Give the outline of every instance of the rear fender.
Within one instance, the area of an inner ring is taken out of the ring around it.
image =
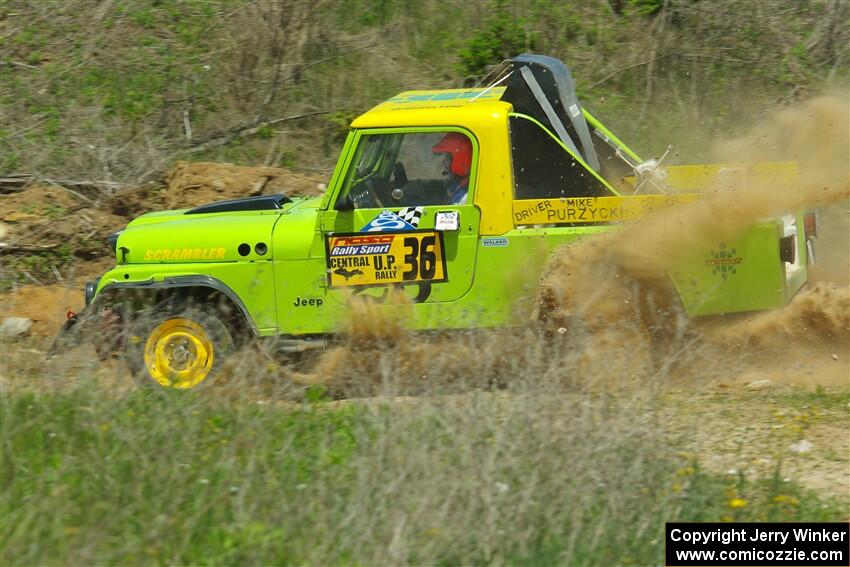
[[[807,252],[804,233],[797,228],[802,222],[802,213],[755,223],[740,234],[708,241],[688,248],[688,256],[671,270],[673,282],[689,315],[697,316],[781,308],[787,304],[808,279]]]

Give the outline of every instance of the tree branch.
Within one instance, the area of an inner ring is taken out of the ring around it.
[[[327,114],[331,111],[317,111],[283,117],[258,123],[251,123],[233,128],[204,137],[191,146],[189,153],[196,153],[210,148],[227,144],[233,139],[237,137],[248,136],[256,134],[263,128],[290,121]]]

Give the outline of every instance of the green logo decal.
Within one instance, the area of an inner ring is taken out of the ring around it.
[[[738,265],[742,264],[743,260],[742,256],[737,256],[735,247],[727,250],[726,243],[720,242],[717,250],[711,250],[711,258],[706,260],[706,265],[711,266],[713,275],[720,275],[725,282],[730,275],[736,274]]]

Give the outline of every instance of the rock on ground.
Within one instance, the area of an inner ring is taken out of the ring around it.
[[[34,322],[30,319],[19,317],[11,317],[6,319],[5,319],[0,327],[0,335],[4,338],[15,338],[27,335],[30,333]]]

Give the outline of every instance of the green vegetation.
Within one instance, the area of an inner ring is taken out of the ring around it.
[[[461,62],[460,69],[464,76],[475,78],[483,76],[494,63],[536,49],[534,34],[526,34],[527,22],[523,19],[515,19],[509,13],[504,0],[498,0],[492,8],[492,14],[487,20],[483,28],[471,37],[465,47],[461,48],[459,54]]]
[[[841,413],[845,417],[850,416],[850,393],[846,392],[831,392],[819,386],[814,391],[804,390],[796,390],[790,393],[784,393],[777,398],[784,405],[799,410],[805,409],[815,412],[827,411],[831,410]]]
[[[2,471],[2,561],[4,565],[93,564],[363,564],[649,564],[661,561],[664,521],[836,521],[847,516],[838,503],[825,501],[776,475],[771,479],[751,482],[740,475],[720,476],[701,469],[695,460],[667,445],[655,426],[657,408],[643,400],[514,391],[510,396],[482,393],[418,399],[416,404],[352,403],[341,406],[323,401],[321,389],[310,389],[302,403],[277,405],[247,396],[208,395],[168,396],[141,390],[121,398],[111,397],[94,382],[82,381],[65,392],[4,395],[0,401],[0,425],[4,432]]]
[[[19,285],[26,285],[36,283],[53,283],[57,281],[54,270],[64,271],[70,268],[75,260],[70,244],[64,243],[53,249],[41,250],[32,253],[10,256],[4,260],[3,272],[0,276],[0,294],[10,291]]]
[[[631,145],[647,156],[661,154],[670,142],[677,150],[672,159],[693,162],[703,159],[708,141],[758,120],[767,107],[795,102],[848,79],[848,3],[831,0],[816,0],[789,7],[786,0],[701,2],[692,1],[620,0],[555,3],[543,0],[410,1],[258,0],[132,0],[106,4],[92,0],[39,3],[9,0],[0,9],[3,19],[0,147],[1,169],[59,178],[108,179],[133,183],[181,158],[229,160],[249,164],[274,163],[329,171],[338,150],[340,121],[315,114],[257,130],[246,140],[232,133],[276,119],[320,112],[350,117],[403,89],[457,87],[473,82],[502,58],[530,50],[559,57],[572,69],[580,96],[589,108]],[[226,143],[205,147],[212,138]]]

